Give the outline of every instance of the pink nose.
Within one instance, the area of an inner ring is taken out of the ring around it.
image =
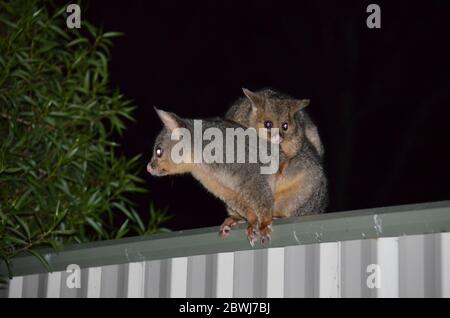
[[[282,142],[283,138],[278,134],[279,135],[271,136],[271,137],[270,141],[275,144],[280,144]]]
[[[152,167],[151,168],[151,163],[148,163],[147,166],[147,171],[151,174],[153,174],[154,171]]]

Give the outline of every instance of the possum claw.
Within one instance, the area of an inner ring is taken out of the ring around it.
[[[260,228],[261,244],[264,245],[268,245],[270,242],[271,238],[272,228],[271,224],[268,225],[262,228]]]
[[[257,242],[257,234],[256,229],[252,227],[248,227],[247,230],[247,235],[249,242],[252,247],[254,247],[256,242]]]
[[[264,236],[261,236],[261,244],[263,245],[267,245],[269,244],[271,239],[271,236],[272,235],[268,234]]]
[[[227,225],[223,225],[225,226],[222,226],[219,232],[219,236],[223,239],[227,238],[229,236],[231,229],[231,227]]]
[[[255,236],[249,236],[248,239],[251,246],[254,247],[256,242],[257,242],[257,237]]]

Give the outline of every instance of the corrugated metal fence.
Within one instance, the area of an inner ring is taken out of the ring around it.
[[[437,203],[360,211],[341,214],[337,213],[305,219],[286,220],[275,226],[275,235],[271,245],[276,247],[251,250],[240,230],[234,230],[236,234],[225,241],[218,240],[215,228],[175,233],[149,238],[129,239],[78,246],[63,252],[59,255],[44,254],[57,271],[49,274],[41,272],[39,265],[27,256],[17,261],[14,268],[22,276],[15,276],[10,282],[8,290],[0,291],[0,295],[8,297],[450,297],[450,201]],[[71,263],[82,267],[81,272],[72,269],[66,270]],[[355,237],[358,232],[358,239],[343,239],[347,237]]]

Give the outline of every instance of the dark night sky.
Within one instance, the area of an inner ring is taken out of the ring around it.
[[[421,1],[416,4],[410,1],[375,1],[382,9],[382,29],[369,30],[365,25],[367,1],[293,1],[289,3],[257,1],[96,1],[84,2],[85,18],[108,31],[123,31],[126,37],[116,40],[111,63],[112,84],[138,105],[135,115],[137,122],[131,124],[123,137],[119,139],[126,155],[143,154],[142,174],[151,193],[135,198],[143,215],[150,201],[161,207],[167,205],[175,218],[168,226],[173,229],[196,228],[220,224],[226,214],[223,203],[209,194],[190,176],[155,178],[146,174],[144,167],[151,154],[153,141],[162,126],[153,110],[153,104],[184,116],[197,118],[223,115],[233,101],[242,95],[241,86],[253,89],[271,87],[299,98],[311,98],[309,112],[318,125],[326,150],[325,164],[330,186],[329,212],[392,205],[450,199],[450,124],[450,52],[448,46],[450,25],[448,1]]]

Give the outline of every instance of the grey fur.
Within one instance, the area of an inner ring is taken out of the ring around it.
[[[313,150],[316,151],[320,158],[323,158],[325,150],[319,134],[318,129],[314,122],[305,110],[296,111],[295,119],[297,124],[304,127],[306,137],[310,142],[313,147]],[[242,97],[233,103],[225,115],[225,118],[232,120],[244,126],[249,127],[251,126],[252,110],[252,102],[246,97]],[[271,89],[264,89],[254,93],[262,96],[267,101],[276,105],[279,110],[296,100],[289,96]]]
[[[250,208],[259,216],[268,216],[272,217],[272,213],[274,204],[273,199],[273,190],[275,175],[265,175],[260,173],[261,163],[188,163],[191,167],[185,172],[190,173],[212,193],[225,202],[229,214],[246,220],[246,209]],[[159,160],[167,160],[171,160],[170,155],[171,150],[178,141],[172,141],[170,137],[171,132],[166,128],[161,131],[156,139],[153,153],[155,154],[156,148],[160,148],[164,149],[163,155]],[[231,199],[222,197],[207,185],[203,176],[206,175],[221,184],[239,193],[239,198]],[[219,128],[225,137],[225,128],[246,128],[234,122],[217,119],[202,120],[202,127],[203,131],[210,127]],[[180,126],[188,129],[193,137],[194,124],[192,119],[181,119],[173,114],[167,113],[178,120]],[[159,162],[154,154],[150,164],[154,169],[158,168]],[[224,141],[224,162],[225,162],[226,144]],[[250,143],[246,142],[245,148],[247,152]],[[235,155],[237,152],[237,145],[235,145]],[[204,146],[208,142],[204,141]]]
[[[291,216],[297,216],[324,213],[328,203],[327,181],[326,176],[319,157],[317,155],[311,144],[307,141],[303,145],[301,149],[296,156],[290,159],[287,167],[284,173],[287,176],[293,176],[302,172],[306,174],[305,179],[306,186],[301,188],[297,193],[297,195],[293,200],[278,202],[275,203],[275,210],[285,211]]]
[[[279,128],[282,122],[287,120],[293,114],[288,109],[298,109],[294,114],[294,118],[291,122],[288,139],[292,145],[293,154],[287,157],[287,167],[282,174],[288,179],[303,174],[305,186],[301,187],[293,199],[276,201],[274,211],[283,211],[289,216],[295,216],[321,213],[325,211],[328,202],[327,181],[322,164],[322,159],[324,152],[324,148],[319,136],[317,127],[303,108],[304,106],[297,106],[300,101],[270,89],[265,89],[254,93],[244,90],[247,97],[238,99],[229,109],[225,117],[247,127],[256,127],[267,116],[274,120],[274,127]],[[305,105],[310,102],[306,100]]]

